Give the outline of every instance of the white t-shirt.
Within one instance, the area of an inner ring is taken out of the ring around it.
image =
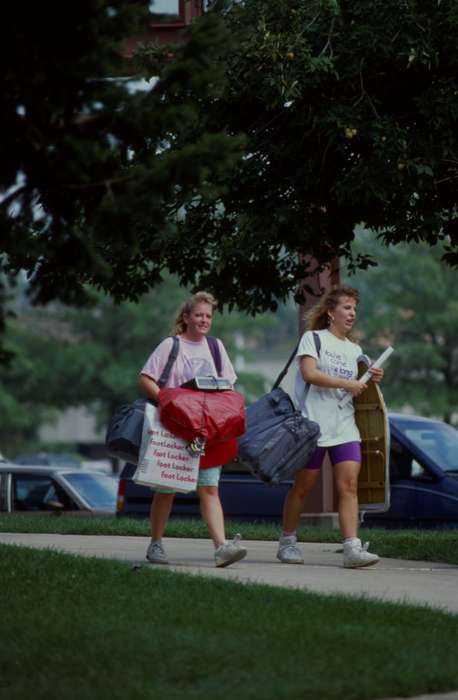
[[[179,351],[175,362],[171,370],[166,386],[172,388],[177,387],[197,376],[217,376],[217,372],[206,337],[197,342],[186,340],[179,336]],[[173,344],[173,339],[169,336],[159,344],[148,359],[140,373],[146,375],[157,382],[165,366]],[[222,342],[218,338],[218,342],[222,364],[222,376],[234,384],[237,378],[234,370]]]
[[[353,402],[347,402],[342,409],[338,408],[338,403],[344,394],[341,389],[331,389],[305,383],[299,368],[296,376],[295,389],[295,401],[298,409],[303,415],[319,424],[321,431],[318,446],[326,447],[361,440],[360,434],[355,422]],[[321,348],[318,356],[312,330],[305,332],[301,339],[297,352],[298,364],[302,356],[311,356],[317,360],[317,369],[333,377],[340,377],[346,379],[356,379],[358,374],[357,359],[362,353],[361,347],[348,339],[342,340],[335,336],[328,330],[313,331],[318,334],[321,342]]]

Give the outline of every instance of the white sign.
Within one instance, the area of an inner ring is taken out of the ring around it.
[[[198,476],[200,457],[189,454],[186,448],[187,443],[167,430],[159,421],[159,409],[148,402],[145,407],[145,416],[138,465],[132,480],[136,483],[152,487],[169,487],[175,491],[185,493],[195,490]]]

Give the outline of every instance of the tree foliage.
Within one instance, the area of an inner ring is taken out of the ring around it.
[[[222,69],[214,59],[219,46],[227,40],[225,28],[210,16],[186,46],[166,81],[144,92],[133,92],[131,82],[122,79],[128,69],[120,54],[122,40],[147,27],[147,1],[83,0],[73,3],[38,3],[24,9],[20,3],[10,4],[1,25],[0,125],[3,139],[0,148],[0,224],[2,235],[1,269],[13,276],[22,268],[31,275],[31,289],[38,303],[56,299],[69,303],[84,302],[87,282],[111,293],[117,299],[137,299],[160,281],[163,269],[173,269],[181,253],[175,222],[178,210],[198,194],[219,193],[221,176],[239,156],[238,140],[218,130],[212,133],[200,128],[198,111],[192,99],[166,100],[166,92],[209,98],[222,79]]]
[[[442,246],[428,247],[425,243],[404,245],[387,248],[370,242],[368,232],[362,232],[358,238],[355,247],[372,253],[379,261],[379,266],[351,277],[347,280],[359,288],[362,297],[358,314],[361,320],[357,327],[363,332],[362,346],[375,358],[387,344],[392,344],[396,351],[389,360],[382,389],[390,409],[410,408],[421,414],[441,417],[448,422],[456,421],[458,417],[458,302],[456,298],[458,272],[447,267],[441,260],[444,250]]]
[[[56,298],[73,303],[82,301],[87,281],[121,299],[135,300],[160,281],[162,272],[170,269],[184,285],[213,290],[222,301],[254,313],[272,307],[294,289],[307,272],[306,255],[323,263],[336,256],[350,256],[355,225],[362,221],[391,244],[406,241],[444,242],[447,262],[458,263],[457,179],[458,175],[458,4],[453,0],[247,0],[243,3],[219,2],[191,28],[187,44],[165,49],[154,44],[140,46],[136,56],[144,77],[161,76],[146,93],[131,93],[123,82],[102,80],[121,71],[116,42],[133,31],[148,3],[92,0],[71,4],[37,4],[24,13],[20,4],[9,6],[10,20],[2,23],[2,93],[0,115],[4,140],[0,153],[1,225],[4,244],[3,268],[12,274],[22,267],[32,275],[32,286],[40,302]],[[364,251],[354,262],[365,267],[370,264]]]
[[[206,128],[245,134],[244,158],[227,178],[227,189],[220,200],[191,203],[181,225],[184,240],[206,250],[207,268],[200,277],[200,285],[230,289],[232,297],[241,305],[263,306],[292,289],[305,272],[297,253],[325,262],[334,256],[349,256],[356,223],[363,222],[375,232],[382,232],[387,243],[406,241],[446,242],[445,256],[450,263],[458,262],[458,89],[457,4],[450,0],[439,2],[411,0],[290,1],[252,0],[233,4],[222,14],[237,44],[226,59],[226,82],[220,99],[202,102]],[[369,264],[363,251],[355,264]]]

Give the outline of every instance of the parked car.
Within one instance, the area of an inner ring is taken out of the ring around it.
[[[390,509],[384,513],[373,513],[364,515],[364,524],[371,526],[394,527],[458,527],[458,430],[441,421],[402,414],[389,414],[391,440],[390,447]]]
[[[458,430],[440,421],[414,416],[390,414],[389,419],[391,437],[390,456],[390,508],[384,513],[365,513],[363,525],[386,527],[458,527]],[[223,469],[220,484],[220,495],[226,517],[240,520],[281,522],[283,500],[292,482],[285,481],[275,486],[265,484],[257,479],[241,464],[233,463]],[[117,516],[147,517],[150,509],[152,490],[146,487],[137,485],[131,480],[136,466],[127,463],[120,475],[117,508]],[[172,515],[180,517],[199,516],[199,500],[196,493],[176,495]]]
[[[242,465],[234,463],[225,466],[222,473],[219,490],[223,509],[226,517],[244,521],[256,521],[277,520],[280,516],[283,500],[292,482],[286,481],[274,486],[267,485],[259,481]],[[148,517],[150,509],[153,490],[136,484],[131,480],[136,468],[133,464],[126,463],[120,475],[118,492],[117,511],[117,516],[140,517]],[[199,517],[199,499],[196,491],[189,494],[179,493],[175,496],[172,515],[180,517]]]
[[[71,469],[35,466],[21,466],[9,462],[0,464],[0,512],[58,512],[67,511],[100,514],[115,514],[118,485],[118,480],[107,474]]]

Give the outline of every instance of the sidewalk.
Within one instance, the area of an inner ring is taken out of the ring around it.
[[[179,572],[186,572],[230,580],[283,586],[321,593],[335,593],[368,597],[381,600],[433,606],[454,614],[458,614],[458,567],[439,563],[384,559],[376,566],[357,570],[343,569],[339,545],[327,543],[300,543],[306,562],[305,566],[280,564],[276,558],[277,543],[269,541],[247,541],[248,555],[246,559],[227,568],[215,568],[213,558],[213,546],[209,540],[198,539],[164,538],[164,544],[171,562],[170,569]],[[153,568],[144,558],[149,539],[144,537],[127,537],[0,533],[0,543],[14,544],[42,548],[50,548],[81,555],[116,559]]]

